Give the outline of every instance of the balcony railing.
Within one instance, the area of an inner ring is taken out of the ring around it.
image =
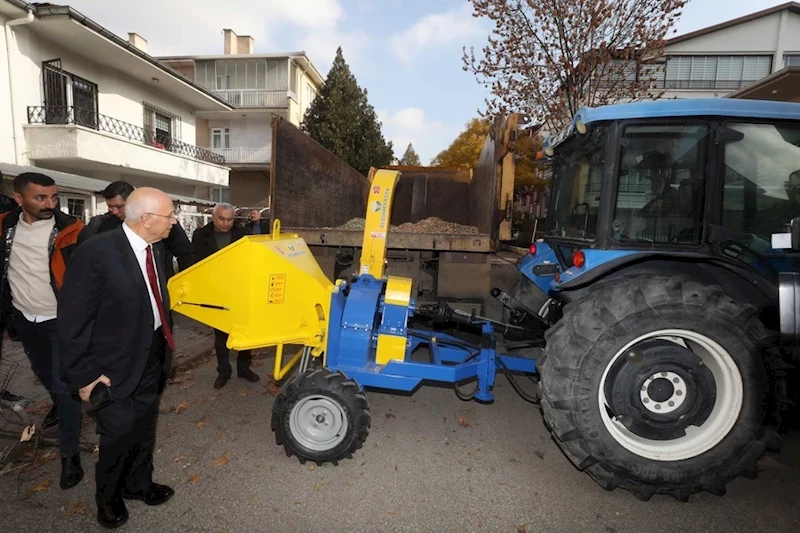
[[[271,150],[271,146],[261,146],[259,147],[238,147],[226,148],[204,147],[204,149],[224,157],[226,162],[230,164],[243,164],[266,163],[270,162]]]
[[[229,90],[214,90],[213,92],[220,97],[230,103],[238,107],[288,107],[288,98],[294,94],[289,90],[268,90],[246,89],[231,89]]]
[[[127,139],[174,153],[191,157],[200,161],[221,165],[225,164],[225,158],[220,154],[153,132],[148,131],[141,127],[99,114],[89,109],[78,108],[71,106],[28,106],[28,124],[74,124],[120,136]]]

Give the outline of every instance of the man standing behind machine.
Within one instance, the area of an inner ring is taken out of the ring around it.
[[[215,205],[212,215],[212,222],[194,231],[192,243],[195,259],[199,262],[249,233],[242,228],[234,225],[234,209],[232,205],[225,203]],[[225,386],[232,373],[230,361],[230,352],[227,346],[228,334],[215,328],[215,348],[218,365],[217,369],[218,375],[214,383],[214,388],[219,389]],[[237,361],[237,376],[253,383],[259,381],[259,376],[250,370],[251,360],[251,353],[249,349],[238,352]]]

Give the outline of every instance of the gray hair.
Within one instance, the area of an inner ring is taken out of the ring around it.
[[[219,203],[215,205],[213,209],[212,214],[216,215],[220,211],[235,210],[234,206],[229,203],[226,203],[222,202],[224,203]]]

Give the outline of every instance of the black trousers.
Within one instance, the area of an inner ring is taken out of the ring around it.
[[[160,398],[159,390],[164,354],[165,341],[160,327],[154,334],[151,348],[145,370],[137,387],[128,398],[116,399],[109,405],[96,412],[97,432],[100,436],[99,457],[96,467],[96,489],[98,497],[106,501],[118,498],[123,489],[134,492],[147,488],[152,483],[153,461],[158,410]]]
[[[226,346],[229,335],[223,331],[215,330],[215,350],[218,363],[217,370],[219,375],[230,377],[232,373],[232,368],[230,362],[230,351]],[[251,365],[252,358],[250,350],[243,350],[237,353],[237,373],[241,374],[249,369]]]

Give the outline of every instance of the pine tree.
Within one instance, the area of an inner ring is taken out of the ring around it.
[[[414,149],[412,143],[409,144],[403,156],[399,161],[399,165],[406,166],[420,166],[421,162],[419,157],[417,153]]]
[[[355,169],[366,176],[371,166],[379,168],[390,164],[394,158],[392,143],[386,142],[382,134],[380,124],[373,106],[369,104],[366,90],[360,88],[343,57],[341,46],[339,47],[325,83],[307,111],[301,128],[311,137]]]

